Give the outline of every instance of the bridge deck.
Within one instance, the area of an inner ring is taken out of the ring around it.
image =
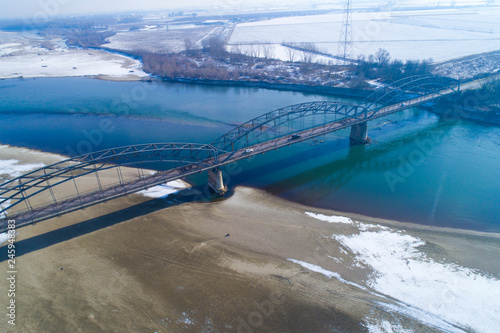
[[[9,218],[16,219],[16,225],[20,227],[106,201],[139,191],[153,186],[225,165],[230,163],[274,150],[343,129],[397,112],[456,92],[456,90],[450,88],[420,96],[390,105],[375,108],[364,113],[357,114],[355,117],[351,117],[292,133],[298,136],[294,140],[290,134],[263,142],[232,152],[223,152],[219,153],[217,162],[215,158],[206,159],[196,164],[191,164],[161,172],[135,180],[121,183],[86,195],[78,195],[50,205],[29,211],[23,212]],[[486,78],[470,82],[462,86],[462,89],[474,89],[490,78]],[[7,224],[7,219],[0,220],[0,232],[5,231]],[[247,153],[245,149],[253,149]]]

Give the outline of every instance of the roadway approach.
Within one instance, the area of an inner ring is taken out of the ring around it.
[[[75,157],[29,172],[0,185],[0,232],[8,231],[8,220],[15,220],[18,228],[139,191],[170,181],[208,171],[208,186],[221,195],[227,191],[227,186],[224,182],[221,166],[343,129],[351,128],[350,140],[354,144],[365,144],[370,142],[367,123],[372,120],[457,93],[461,90],[475,89],[492,78],[487,78],[461,84],[458,80],[430,75],[420,75],[403,79],[373,91],[368,97],[358,103],[348,103],[329,101],[303,103],[289,106],[266,113],[235,128],[209,144],[175,143],[146,144],[115,148]],[[166,166],[163,171],[153,172],[147,170],[148,163],[161,163]]]

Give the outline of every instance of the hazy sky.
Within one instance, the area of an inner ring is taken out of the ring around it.
[[[263,0],[20,0],[16,1],[8,0],[0,0],[0,17],[7,18],[29,18],[35,15],[40,15],[47,14],[51,16],[73,14],[101,13],[105,12],[124,11],[150,10],[163,9],[172,9],[192,7],[225,7],[264,3],[269,3],[269,1]],[[272,0],[272,2],[284,4],[305,2],[298,0]],[[325,0],[314,0],[315,3],[323,3],[328,2]]]
[[[113,12],[126,11],[155,10],[162,9],[166,10],[193,7],[201,8],[205,7],[220,8],[232,8],[237,9],[237,7],[263,4],[282,7],[287,5],[338,4],[344,3],[345,0],[0,0],[0,18],[15,18],[52,17],[60,15],[87,14]],[[384,4],[391,2],[396,5],[435,5],[439,3],[444,6],[454,2],[458,5],[463,4],[477,4],[485,2],[487,0],[369,0],[355,0],[351,2],[357,6],[369,4],[374,5],[375,3]],[[494,0],[495,3],[500,0]]]

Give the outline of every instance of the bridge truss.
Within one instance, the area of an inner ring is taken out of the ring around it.
[[[376,90],[359,104],[344,103],[332,101],[311,102],[292,105],[269,112],[253,119],[235,128],[209,144],[175,143],[149,144],[128,146],[100,151],[72,158],[35,170],[0,185],[0,231],[5,230],[8,218],[15,218],[18,226],[32,223],[145,189],[172,180],[188,176],[192,174],[216,168],[231,162],[302,141],[355,125],[409,107],[399,103],[421,96],[432,96],[426,100],[438,98],[442,95],[459,91],[460,85],[458,81],[452,79],[426,75],[421,75],[400,80]],[[163,171],[153,172],[143,169],[151,163],[161,163],[166,166]],[[92,190],[85,186],[91,181],[95,185]],[[64,196],[68,191],[74,193],[69,196]],[[137,172],[137,176],[132,176],[130,172]]]

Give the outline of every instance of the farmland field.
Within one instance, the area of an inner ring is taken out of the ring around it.
[[[380,48],[388,50],[393,59],[414,60],[432,59],[437,62],[500,49],[500,24],[498,20],[500,9],[494,8],[486,8],[448,9],[444,10],[353,13],[353,52],[355,58],[361,55],[367,56],[374,53]],[[241,50],[250,50],[252,45],[273,44],[276,50],[274,57],[286,60],[284,51],[280,49],[282,43],[313,43],[320,51],[336,55],[342,22],[342,15],[335,14],[305,16],[281,18],[263,21],[238,24],[229,40],[229,46],[240,45]],[[319,61],[325,62],[325,58],[318,58]]]

